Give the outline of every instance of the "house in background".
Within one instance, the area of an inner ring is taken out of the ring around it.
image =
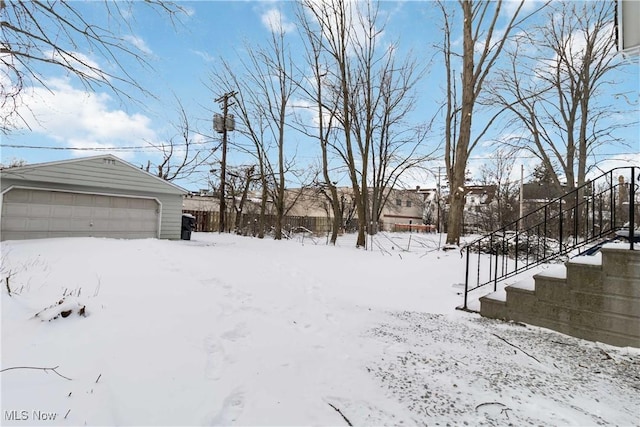
[[[486,216],[491,213],[490,207],[496,203],[496,197],[497,187],[494,185],[469,185],[465,187],[466,192],[465,197],[465,202],[463,214],[463,223],[465,232],[480,233],[491,231],[491,227],[487,226],[488,222]]]
[[[414,231],[425,232],[446,231],[446,223],[448,207],[446,203],[447,194],[440,194],[436,188],[423,188],[417,187],[413,189],[391,189],[380,216],[376,231]],[[333,213],[328,196],[319,188],[299,188],[285,190],[287,211],[283,225],[285,231],[300,228],[308,229],[318,234],[326,234],[331,228]],[[487,222],[485,217],[490,214],[489,210],[496,204],[496,185],[476,185],[469,186],[465,201],[465,229],[475,232],[482,231]],[[184,212],[193,215],[196,219],[196,231],[218,231],[219,195],[202,189],[200,192],[186,195],[183,202]],[[337,187],[343,217],[343,230],[352,232],[357,226],[357,217],[351,187]],[[260,193],[252,192],[244,205],[240,222],[238,232],[251,232],[259,215]],[[232,209],[233,201],[230,197],[227,203],[227,228],[229,232],[234,229],[235,213]],[[272,226],[274,221],[273,203],[268,199],[266,215],[266,227]]]
[[[431,232],[435,231],[437,227],[437,193],[435,189],[422,189],[416,186],[416,189],[392,189],[382,212],[381,219],[381,226],[384,231],[408,231]]]
[[[436,193],[435,189],[424,190],[419,188],[413,189],[391,189],[387,202],[381,211],[380,221],[377,225],[377,231],[435,231],[438,215]],[[318,234],[324,234],[330,231],[332,225],[333,211],[327,194],[321,188],[306,188],[288,189],[285,193],[287,210],[283,226],[286,231],[300,228],[310,230]],[[185,195],[183,201],[183,212],[193,215],[196,219],[196,231],[217,231],[219,214],[219,194],[202,191]],[[343,230],[352,231],[357,228],[357,217],[356,208],[350,187],[338,187],[337,190],[343,218]],[[260,194],[251,191],[242,211],[242,217],[239,222],[238,233],[251,232],[259,215],[260,205]],[[237,202],[230,198],[227,202],[227,230],[233,230],[236,214],[233,209]],[[268,200],[266,214],[266,227],[273,225],[274,217],[274,207],[272,201]],[[424,216],[428,210],[430,215]]]
[[[553,200],[566,194],[567,190],[566,184],[564,184],[559,188],[551,183],[535,182],[530,183],[524,183],[522,187],[524,208],[524,212],[529,212],[536,209],[552,200]]]
[[[178,186],[159,178],[112,155],[98,156],[0,169],[1,198],[0,203],[0,240],[88,236],[92,237],[180,239],[181,233],[182,198],[187,191]]]

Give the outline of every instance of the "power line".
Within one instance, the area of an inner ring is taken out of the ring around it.
[[[190,145],[202,145],[210,143],[208,142],[190,142],[192,143],[169,144],[162,146],[147,145],[145,146],[128,146],[106,147],[69,147],[47,146],[19,145],[21,144],[1,144],[0,146],[4,148],[33,149],[49,150],[72,151],[134,151],[142,152],[150,150],[162,150],[163,148],[176,147],[180,147]]]
[[[25,145],[9,144],[2,144],[2,147],[9,148],[32,149],[55,150],[61,150],[65,151],[69,150],[86,151],[123,151],[138,150],[159,149],[159,147],[147,146],[140,146],[118,147],[72,147],[38,146]]]
[[[640,155],[640,152],[617,152],[615,153],[594,153],[589,155],[589,157],[600,157],[610,156],[633,155]],[[486,156],[472,156],[467,159],[470,160],[494,160],[496,157]],[[520,155],[512,157],[515,159],[534,159],[539,157],[532,154],[530,155]],[[435,159],[437,160],[444,160],[444,157],[440,158]]]
[[[69,147],[47,146],[40,146],[16,144],[0,144],[2,148],[30,149],[68,151],[94,151],[143,152],[157,150],[161,151],[165,147],[183,147],[189,145],[204,145],[210,143],[210,141],[192,142],[188,144],[184,143],[174,144],[169,144],[165,146],[155,146],[151,145],[141,146],[96,147]],[[615,153],[596,153],[589,155],[593,157],[620,156],[629,155],[640,155],[640,152],[619,152]],[[495,157],[487,156],[472,156],[467,159],[471,161],[482,160],[493,160]],[[532,154],[530,155],[521,155],[513,157],[515,159],[533,159],[538,157]],[[309,155],[297,155],[297,157],[306,158],[316,158]],[[437,157],[431,160],[438,161],[443,161],[445,157]]]

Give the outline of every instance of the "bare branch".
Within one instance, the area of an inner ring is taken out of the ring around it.
[[[49,89],[49,77],[51,69],[63,71],[75,76],[90,92],[104,86],[120,97],[135,100],[135,92],[149,94],[124,63],[124,58],[132,59],[144,68],[150,68],[145,53],[128,41],[126,30],[114,24],[126,23],[123,7],[134,2],[115,2],[91,3],[104,6],[106,16],[110,19],[109,27],[102,27],[90,21],[82,11],[82,7],[93,7],[77,3],[48,0],[32,1],[0,1],[0,29],[3,41],[0,45],[0,97],[3,109],[1,129],[6,134],[16,126],[15,120],[24,120],[18,111],[19,97],[26,86],[39,85]],[[172,21],[186,10],[173,2],[145,1],[152,8],[160,9],[171,17]],[[82,52],[91,52],[91,56],[103,59],[111,66],[105,69]]]
[[[60,377],[70,381],[73,380],[61,374],[56,369],[60,366],[50,367],[38,367],[24,366],[20,366],[18,367],[11,367],[0,370],[0,373],[7,371],[21,369],[37,370],[41,370],[47,373],[50,371],[54,372],[54,373]]]
[[[522,348],[511,343],[505,339],[496,334],[492,334],[509,345],[519,350],[526,355],[531,358],[535,360],[536,362],[541,363],[536,357],[523,350]]]
[[[340,414],[347,424],[347,425],[351,426],[353,425],[347,417],[343,414],[341,410],[334,405],[330,403],[327,404],[332,407],[334,410]]]

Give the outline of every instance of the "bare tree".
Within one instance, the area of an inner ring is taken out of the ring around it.
[[[249,80],[246,75],[248,69],[246,63],[242,63],[242,73],[238,73],[237,68],[224,59],[220,59],[221,68],[213,69],[210,75],[211,83],[210,89],[214,94],[222,90],[226,92],[237,91],[230,109],[234,113],[236,120],[236,131],[245,137],[249,142],[245,146],[241,143],[233,143],[232,146],[237,150],[254,157],[257,163],[257,172],[261,190],[261,198],[259,220],[257,227],[257,237],[264,238],[265,232],[265,218],[269,193],[269,183],[267,171],[268,167],[267,153],[268,149],[266,140],[267,136],[267,121],[264,116],[262,105],[254,92]]]
[[[275,144],[276,156],[273,162],[270,157],[266,156],[267,163],[271,185],[271,192],[275,213],[275,224],[274,237],[277,241],[282,238],[283,218],[294,202],[286,201],[286,175],[293,172],[295,165],[294,159],[287,159],[285,153],[285,135],[287,127],[287,106],[295,90],[295,85],[292,80],[294,67],[290,52],[285,40],[285,32],[280,22],[278,27],[272,31],[268,47],[261,49],[257,52],[250,53],[250,60],[253,66],[251,77],[263,104],[262,112],[265,116],[271,140]]]
[[[615,136],[615,130],[630,124],[609,120],[616,112],[616,106],[602,101],[607,87],[615,85],[613,79],[614,71],[625,65],[617,55],[613,24],[614,6],[613,2],[593,2],[558,2],[549,9],[544,25],[537,26],[520,36],[510,53],[510,67],[503,71],[495,89],[495,98],[509,109],[513,117],[512,124],[514,128],[526,128],[525,133],[516,134],[515,140],[518,146],[528,150],[540,159],[545,171],[550,173],[552,182],[559,192],[564,180],[568,191],[585,183],[594,150],[601,146],[620,143],[620,139]]]
[[[185,178],[191,175],[201,166],[207,164],[219,146],[211,148],[210,143],[210,138],[197,132],[192,126],[188,115],[181,102],[177,99],[178,109],[178,122],[174,125],[176,129],[177,134],[169,138],[167,142],[159,144],[148,142],[148,144],[158,149],[161,153],[162,159],[155,165],[150,159],[146,166],[146,171],[154,173],[157,176],[168,181]]]
[[[227,193],[231,200],[231,207],[233,210],[235,216],[234,225],[234,231],[240,234],[242,217],[245,204],[248,198],[249,192],[254,185],[257,179],[257,175],[255,173],[256,165],[251,165],[249,166],[241,166],[233,168],[228,168],[229,179],[226,183],[227,187]]]
[[[252,61],[258,57],[252,54],[248,62],[240,59],[241,67],[234,66],[225,59],[221,59],[222,68],[213,70],[211,74],[212,86],[212,91],[237,89],[234,102],[230,107],[230,111],[234,113],[236,118],[236,129],[244,138],[231,144],[234,149],[255,158],[257,163],[257,180],[260,186],[261,196],[259,219],[257,226],[257,237],[264,238],[266,228],[266,217],[269,203],[273,203],[275,183],[274,179],[273,164],[270,158],[275,144],[271,138],[273,134],[269,117],[265,109],[268,104],[264,101],[265,92],[255,88],[253,74],[255,70],[254,66],[260,63]],[[247,47],[247,51],[251,51],[251,47]]]
[[[309,0],[303,0],[304,13],[308,13],[315,23],[315,27],[312,31],[323,35],[317,38],[322,44],[322,49],[331,61],[325,70],[332,75],[329,79],[333,82],[333,89],[331,95],[336,102],[335,118],[339,122],[341,137],[336,135],[336,143],[331,143],[332,148],[337,152],[346,167],[352,189],[359,223],[356,246],[364,248],[366,241],[365,234],[367,229],[366,200],[366,186],[362,189],[358,169],[365,170],[368,166],[368,156],[366,155],[357,157],[357,147],[353,135],[353,129],[351,113],[353,85],[354,81],[352,60],[350,56],[354,37],[353,8],[357,7],[356,3],[343,0],[335,0],[319,3]],[[364,164],[360,163],[364,157]]]
[[[21,167],[27,165],[27,162],[23,159],[16,158],[12,158],[6,165],[1,163],[0,164],[0,169],[4,169],[16,167]]]
[[[419,167],[435,154],[436,147],[430,150],[426,141],[430,133],[435,115],[428,124],[410,125],[405,118],[414,109],[415,103],[414,85],[420,76],[413,58],[408,56],[403,64],[396,64],[396,55],[391,55],[381,71],[381,75],[376,84],[379,89],[379,96],[375,113],[373,141],[371,145],[371,188],[370,217],[374,224],[379,223],[384,208],[387,204],[391,190],[397,186],[405,172]]]
[[[465,175],[470,155],[504,109],[498,111],[478,129],[473,128],[473,117],[487,79],[501,55],[507,41],[516,27],[527,18],[519,19],[524,2],[520,1],[514,11],[507,18],[507,24],[502,28],[498,28],[499,18],[508,13],[503,9],[503,1],[483,1],[457,0],[461,11],[463,48],[461,53],[454,53],[452,12],[448,5],[453,3],[439,2],[444,22],[444,39],[442,48],[447,75],[445,129],[445,165],[450,188],[447,239],[447,244],[459,244],[462,229],[465,198]],[[455,69],[457,58],[461,59],[460,81],[457,85],[458,74]],[[461,93],[456,92],[459,86]]]
[[[13,129],[16,120],[25,120],[18,116],[19,97],[25,87],[37,84],[48,87],[47,75],[53,69],[63,70],[77,77],[88,90],[106,87],[121,96],[132,97],[128,89],[143,90],[142,86],[130,72],[121,60],[125,57],[132,58],[146,66],[145,54],[127,40],[128,20],[124,17],[129,14],[133,1],[93,3],[89,6],[77,2],[0,0],[0,27],[2,34],[0,45],[0,109],[2,113],[1,130],[6,133]],[[146,0],[146,4],[168,14],[173,19],[183,12],[183,8],[175,3],[156,0]],[[109,27],[99,25],[85,17],[82,7],[102,7],[104,15],[110,18]],[[87,56],[90,51],[92,55],[109,61],[110,67],[103,68]]]
[[[314,26],[302,5],[297,11],[301,36],[305,45],[305,55],[312,77],[307,79],[300,79],[296,82],[303,96],[308,100],[315,115],[316,122],[310,125],[306,122],[305,118],[296,117],[299,129],[305,135],[318,140],[321,153],[321,172],[316,175],[321,175],[321,180],[316,177],[313,181],[318,193],[323,195],[329,204],[333,220],[331,230],[330,244],[335,245],[337,238],[343,227],[343,211],[336,184],[338,183],[330,176],[330,138],[334,131],[336,112],[338,107],[335,93],[328,68],[329,61],[323,48],[324,42],[324,31],[314,31]]]
[[[519,188],[518,181],[511,179],[513,169],[515,162],[517,151],[505,147],[497,150],[491,155],[491,159],[480,168],[480,176],[481,184],[495,186],[495,203],[490,203],[484,213],[485,230],[493,230],[503,227],[517,219],[519,215],[518,194]]]
[[[236,147],[256,157],[262,190],[262,195],[259,238],[264,236],[264,218],[268,201],[272,202],[275,213],[275,223],[274,232],[276,240],[282,238],[283,218],[290,209],[296,198],[287,193],[287,180],[300,176],[295,167],[295,158],[287,157],[287,146],[285,137],[289,118],[288,105],[296,87],[293,82],[293,65],[284,30],[281,25],[273,30],[266,46],[256,48],[246,45],[244,52],[247,56],[240,59],[241,67],[235,67],[225,60],[221,60],[222,69],[212,71],[212,84],[218,88],[234,87],[238,91],[231,109],[236,115],[239,123],[238,131],[251,142],[251,147]]]
[[[350,180],[359,225],[356,246],[365,247],[367,230],[375,232],[370,226],[377,223],[390,189],[397,183],[403,173],[426,158],[420,151],[426,134],[424,126],[412,126],[404,121],[414,105],[413,87],[422,74],[411,55],[402,60],[394,44],[383,48],[379,40],[385,28],[379,16],[379,2],[357,2],[334,0],[320,3],[310,0],[304,0],[301,16],[305,23],[303,27],[307,38],[313,41],[310,45],[316,53],[311,56],[316,70],[316,86],[323,89],[322,94],[317,90],[312,94],[317,97],[317,109],[336,122],[333,126],[335,131],[320,139],[338,158]],[[333,206],[338,206],[337,193],[332,195]],[[325,184],[332,185],[327,175]],[[315,61],[320,56],[323,62]]]

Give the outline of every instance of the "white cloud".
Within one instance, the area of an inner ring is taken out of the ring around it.
[[[74,70],[78,73],[86,75],[91,79],[108,81],[110,80],[109,75],[104,72],[98,63],[85,54],[79,52],[71,51],[68,53],[64,53],[60,51],[49,51],[45,53],[44,58],[49,57],[58,63],[63,64],[70,70]]]
[[[216,58],[208,53],[203,51],[197,50],[192,50],[192,52],[201,58],[206,62],[208,63],[215,62]]]
[[[538,7],[541,7],[543,3],[542,1],[532,0],[525,0],[519,13],[519,16],[523,17],[532,12]],[[520,5],[521,0],[508,0],[503,3],[503,11],[507,17],[511,17],[517,10]]]
[[[601,158],[593,168],[587,173],[587,179],[593,179],[602,174],[616,168],[622,167],[637,166],[640,162],[640,153],[629,153],[627,154],[611,155],[606,158]]]
[[[193,7],[187,6],[184,4],[182,4],[178,3],[179,10],[185,15],[188,17],[192,17],[195,16],[196,12],[196,11]]]
[[[26,89],[22,95],[22,104],[19,108],[19,113],[27,123],[17,123],[37,134],[41,134],[60,142],[63,146],[71,148],[114,148],[126,146],[144,146],[148,142],[158,142],[158,136],[152,128],[151,118],[139,113],[132,114],[110,107],[111,97],[104,93],[92,93],[73,88],[67,79],[53,79],[48,81],[48,89],[41,87]],[[114,154],[123,157],[132,157],[134,153],[114,150]],[[76,154],[88,155],[88,151],[72,151]]]
[[[261,20],[264,26],[268,29],[273,32],[279,33],[281,31],[284,33],[294,32],[296,28],[295,24],[291,22],[285,17],[279,9],[272,8],[262,13]]]
[[[134,46],[139,50],[144,53],[149,55],[153,53],[152,51],[146,43],[145,40],[137,36],[129,35],[125,35],[123,38]]]

